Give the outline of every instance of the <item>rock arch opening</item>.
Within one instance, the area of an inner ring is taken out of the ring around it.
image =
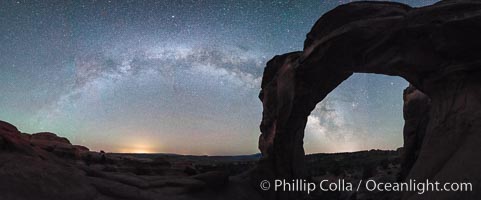
[[[303,138],[309,114],[326,96],[354,73],[371,73],[398,76],[407,80],[413,86],[405,91],[404,100],[420,98],[420,106],[426,106],[423,99],[429,99],[429,108],[426,112],[409,115],[405,125],[427,116],[425,127],[416,125],[414,130],[423,132],[423,140],[414,139],[417,153],[410,169],[406,171],[406,177],[420,180],[427,179],[450,182],[464,180],[481,181],[481,177],[476,173],[476,169],[481,165],[481,161],[467,160],[470,156],[481,157],[480,141],[481,113],[481,42],[478,38],[481,33],[481,3],[474,1],[443,1],[432,6],[413,8],[399,3],[379,2],[358,2],[342,5],[322,16],[307,35],[303,51],[276,56],[267,63],[262,80],[262,89],[259,96],[263,104],[263,116],[260,128],[262,133],[259,139],[259,148],[263,155],[256,171],[254,180],[265,179],[292,179],[305,177]],[[271,199],[298,199],[298,193],[288,193],[270,192],[265,195]],[[433,193],[422,196],[425,199],[451,199],[456,195]],[[415,199],[421,197],[406,193],[403,199]],[[455,172],[461,171],[466,172],[461,175]],[[409,120],[414,116],[416,120]]]
[[[323,100],[317,104],[315,108],[309,115],[305,130],[304,141],[305,154],[322,153],[351,152],[375,149],[396,149],[402,146],[403,142],[402,130],[404,125],[403,120],[403,91],[409,84],[403,78],[374,74],[354,74],[335,89]]]

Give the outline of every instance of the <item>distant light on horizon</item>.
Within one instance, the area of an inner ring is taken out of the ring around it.
[[[263,70],[266,62],[275,55],[302,49],[306,33],[322,14],[346,1],[282,1],[278,2],[258,1],[178,1],[67,1],[63,2],[35,1],[0,1],[0,31],[0,92],[0,120],[8,121],[28,133],[47,131],[66,137],[73,143],[108,152],[141,153],[167,153],[213,155],[237,155],[258,153],[259,124],[262,116],[262,105],[258,98]],[[402,78],[365,74],[356,74],[336,88],[313,112],[305,132],[305,148],[307,153],[345,151],[384,148],[394,149],[402,145],[402,91],[408,84]],[[416,6],[431,4],[437,1],[401,1]]]

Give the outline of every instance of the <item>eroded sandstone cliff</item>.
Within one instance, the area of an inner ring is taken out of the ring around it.
[[[413,8],[403,4],[386,2],[355,2],[340,6],[325,14],[319,19],[307,35],[302,52],[294,52],[274,57],[267,65],[264,74],[260,96],[264,108],[259,143],[263,158],[254,176],[254,182],[260,180],[306,178],[304,172],[304,163],[303,136],[307,118],[317,103],[321,101],[342,82],[354,73],[375,73],[403,77],[420,91],[408,91],[405,112],[406,124],[405,128],[406,164],[404,175],[406,179],[424,180],[428,179],[443,182],[467,181],[473,183],[473,192],[458,193],[450,192],[429,192],[421,196],[413,193],[402,193],[404,200],[424,199],[481,199],[481,161],[475,158],[481,157],[481,47],[481,2],[472,0],[451,0],[440,2],[433,5],[419,8]],[[268,199],[299,199],[302,195],[298,193],[271,192],[264,193]],[[419,103],[422,110],[413,111],[409,108]],[[421,94],[427,97],[412,96]]]

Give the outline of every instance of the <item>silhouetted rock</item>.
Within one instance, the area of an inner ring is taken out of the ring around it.
[[[226,186],[228,182],[229,178],[228,173],[223,171],[211,171],[213,172],[208,172],[201,174],[197,174],[199,175],[192,176],[192,178],[203,181],[204,182],[208,185],[215,189],[220,187],[222,186]]]
[[[8,132],[19,132],[17,128],[13,125],[7,122],[1,121],[0,122],[0,130],[2,130]]]
[[[31,142],[35,143],[36,142],[45,141],[58,143],[71,144],[69,140],[63,137],[60,137],[53,133],[47,132],[42,132],[40,133],[36,133],[32,134],[30,138]]]
[[[404,90],[403,97],[404,102],[403,113],[405,123],[403,131],[404,143],[402,158],[402,170],[400,176],[401,179],[405,179],[418,157],[425,134],[427,125],[429,121],[430,100],[428,96],[423,93],[415,88],[415,87],[411,85]]]
[[[88,155],[90,151],[87,147],[79,145],[71,145],[73,146],[73,150],[75,159],[80,160],[84,160],[87,155]]]
[[[28,155],[32,156],[36,155],[34,149],[30,146],[30,142],[24,139],[21,134],[16,127],[6,122],[0,121],[0,127],[1,125],[0,132],[0,149],[5,151],[20,152],[24,153]]]
[[[23,134],[24,138],[29,140],[32,145],[40,148],[49,152],[51,152],[60,157],[75,159],[78,159],[90,151],[88,148],[78,145],[72,145],[69,140],[63,137],[60,137],[53,133],[47,132],[43,132],[41,133],[36,133],[29,136],[28,134]]]
[[[1,146],[0,151],[0,193],[1,199],[10,199],[14,200],[21,199],[37,199],[41,200],[54,199],[72,199],[77,200],[86,199],[93,199],[96,195],[96,190],[87,184],[86,179],[81,171],[62,162],[43,150],[32,146],[25,135],[12,126],[4,122],[1,122],[0,135]]]
[[[441,1],[431,6],[413,8],[399,3],[387,2],[355,2],[342,5],[324,14],[316,23],[307,35],[302,52],[294,52],[275,57],[267,63],[262,82],[262,89],[260,95],[264,110],[260,128],[262,133],[259,139],[259,148],[264,155],[252,179],[257,181],[261,180],[305,178],[305,171],[303,143],[304,129],[309,115],[316,105],[341,83],[354,73],[373,73],[403,77],[431,100],[429,111],[419,110],[413,113],[423,115],[414,118],[408,113],[405,132],[406,140],[407,163],[415,161],[406,178],[410,179],[423,180],[428,179],[443,182],[481,182],[481,160],[472,158],[481,157],[481,135],[478,134],[481,129],[481,55],[481,41],[479,37],[481,33],[481,2],[472,0]],[[481,185],[474,185],[473,192],[453,193],[428,192],[421,196],[406,192],[403,197],[404,200],[425,199],[477,199],[481,197]],[[302,198],[300,193],[287,193],[279,192],[274,195],[263,192],[269,199],[297,199]],[[418,123],[421,127],[414,127],[412,123]],[[429,112],[428,123],[425,112]],[[410,138],[414,134],[415,139]]]
[[[171,163],[162,156],[137,157],[133,155],[125,155],[91,151],[86,147],[78,145],[72,145],[66,138],[60,137],[53,133],[39,133],[31,135],[26,133],[22,133],[13,125],[0,121],[0,199],[17,200],[48,200],[53,199],[94,200],[112,200],[116,199],[133,200],[181,199],[185,200],[202,199],[232,199],[239,196],[239,184],[233,190],[226,193],[218,193],[219,188],[226,188],[229,177],[227,172],[216,171],[190,176],[181,169],[173,169]],[[249,199],[258,199],[258,194],[254,192],[246,193],[241,194]]]
[[[20,133],[21,137],[25,140],[30,141],[30,140],[32,136],[31,134],[25,133]]]

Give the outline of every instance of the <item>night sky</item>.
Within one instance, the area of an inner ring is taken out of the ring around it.
[[[5,1],[0,2],[0,119],[14,124],[27,133],[47,131],[69,138],[72,143],[88,146],[92,149],[119,152],[162,152],[186,154],[230,155],[258,153],[257,144],[262,108],[258,95],[263,68],[266,62],[275,55],[302,49],[303,42],[312,25],[325,12],[348,1],[222,1],[70,1]],[[350,151],[370,149],[394,149],[402,145],[402,90],[409,84],[401,78],[378,75],[356,74],[342,84],[318,106],[309,118],[306,130],[305,145],[306,153]],[[436,1],[411,0],[403,2],[414,6],[429,5]]]

